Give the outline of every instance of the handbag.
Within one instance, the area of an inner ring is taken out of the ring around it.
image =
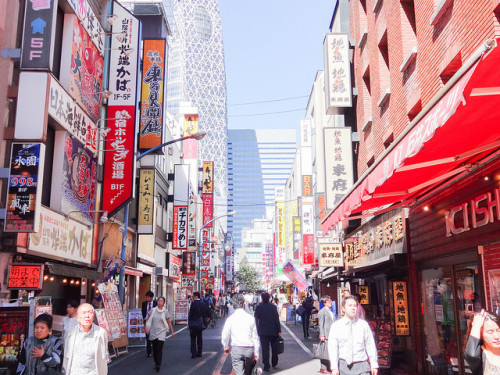
[[[277,354],[282,354],[284,351],[284,339],[280,336],[279,335],[276,344],[276,350]]]
[[[206,327],[205,323],[201,319],[199,320],[189,321],[188,324],[189,328],[193,330],[201,331],[205,329]]]
[[[329,360],[328,350],[326,341],[320,341],[319,343],[315,344],[313,344],[313,358],[323,360]]]
[[[301,305],[296,309],[296,313],[300,316],[302,317],[306,311],[305,307]]]

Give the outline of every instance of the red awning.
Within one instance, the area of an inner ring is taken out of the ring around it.
[[[418,122],[410,124],[411,129],[375,163],[349,191],[344,198],[327,217],[323,222],[323,232],[324,236],[335,224],[351,215],[363,211],[380,209],[396,203],[406,204],[446,180],[466,170],[469,166],[500,146],[500,89],[500,85],[500,47],[495,47],[486,54],[457,81],[449,90]]]

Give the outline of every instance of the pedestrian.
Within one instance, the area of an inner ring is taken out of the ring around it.
[[[260,340],[262,355],[262,359],[264,366],[263,370],[269,373],[271,365],[274,368],[278,365],[277,341],[279,336],[281,336],[281,326],[277,309],[273,303],[270,303],[270,297],[269,293],[265,292],[261,294],[262,301],[256,308],[254,317],[256,322],[257,331]],[[269,347],[271,347],[271,364],[269,360]]]
[[[314,307],[313,302],[311,297],[306,297],[302,304],[303,308],[305,309],[303,314],[302,315],[302,321],[304,338],[310,339],[309,332],[309,325],[311,313]]]
[[[77,313],[78,325],[68,332],[65,343],[63,366],[63,374],[68,375],[92,374],[93,375],[107,375],[109,358],[108,351],[108,336],[106,330],[93,323],[95,315],[94,307],[91,304],[85,303],[78,306]]]
[[[61,363],[62,343],[59,338],[50,334],[52,327],[53,319],[51,315],[43,313],[34,319],[34,336],[30,336],[25,342],[18,357],[18,366],[16,372],[18,374],[29,375],[48,374],[46,375],[56,374],[60,374],[59,368]]]
[[[66,310],[67,314],[68,315],[63,318],[63,323],[62,338],[64,344],[65,337],[68,332],[78,324],[77,315],[77,311],[79,304],[76,300],[69,300],[67,304]]]
[[[328,350],[332,375],[377,375],[378,371],[377,350],[373,334],[367,322],[361,319],[356,319],[357,303],[357,299],[350,295],[343,298],[342,303],[342,311],[344,316],[332,324],[328,338]]]
[[[157,306],[157,302],[154,298],[154,293],[150,290],[145,293],[145,295],[146,301],[142,302],[142,306],[141,310],[143,318],[143,321],[145,325],[145,323],[152,309]],[[152,349],[150,340],[149,339],[149,334],[146,333],[146,355],[147,357],[151,357],[152,353]]]
[[[193,292],[193,302],[191,303],[188,315],[188,325],[190,332],[191,354],[191,358],[202,357],[203,337],[202,333],[209,315],[209,309],[206,304],[201,301],[199,292]]]
[[[334,316],[331,310],[332,302],[330,296],[326,295],[321,297],[321,303],[323,304],[323,308],[319,311],[318,315],[319,337],[320,341],[328,342],[328,340],[330,329],[334,321]],[[321,363],[320,371],[321,373],[330,374],[331,372],[330,360],[320,359],[320,365]]]
[[[146,334],[148,334],[151,342],[154,362],[156,371],[159,372],[162,361],[163,348],[167,333],[171,331],[172,339],[176,336],[170,319],[171,315],[165,306],[165,298],[160,296],[157,300],[157,306],[152,309],[146,322]]]
[[[467,364],[468,364],[473,375],[492,374],[496,374],[500,373],[500,317],[495,314],[486,312],[483,308],[479,313],[475,314],[472,323],[469,337],[466,344],[464,357]]]
[[[235,310],[233,314],[228,317],[223,328],[221,341],[225,352],[231,354],[231,360],[233,369],[236,375],[249,375],[256,363],[258,356],[260,346],[254,317],[245,311],[245,298],[240,294],[235,294],[232,298],[232,303]]]

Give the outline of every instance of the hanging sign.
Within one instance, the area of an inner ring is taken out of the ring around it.
[[[408,306],[407,283],[404,281],[394,281],[393,284],[393,296],[394,304],[395,334],[398,336],[410,336],[410,331]]]
[[[359,303],[363,305],[366,305],[370,303],[369,298],[369,288],[368,286],[360,285],[358,287],[358,294],[360,295],[360,299]]]
[[[342,243],[319,243],[319,267],[343,267],[343,259],[342,255],[343,251]]]

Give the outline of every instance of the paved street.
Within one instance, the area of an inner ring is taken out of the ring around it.
[[[191,359],[189,348],[190,347],[189,330],[184,326],[175,326],[176,335],[175,339],[170,337],[166,340],[163,353],[163,363],[159,374],[191,375],[200,374],[231,374],[231,363],[230,356],[224,353],[220,342],[224,319],[220,319],[216,329],[210,327],[204,331],[203,340],[203,358]],[[287,374],[289,375],[318,373],[319,367],[319,360],[312,359],[312,344],[318,341],[318,331],[310,328],[311,339],[304,340],[300,323],[296,325],[286,325],[282,321],[282,335],[285,341],[285,352],[280,356],[277,369],[271,369],[271,373]],[[155,373],[153,359],[145,357],[145,348],[131,348],[128,354],[112,361],[109,366],[109,375],[131,375]],[[260,359],[259,366],[263,367]]]

